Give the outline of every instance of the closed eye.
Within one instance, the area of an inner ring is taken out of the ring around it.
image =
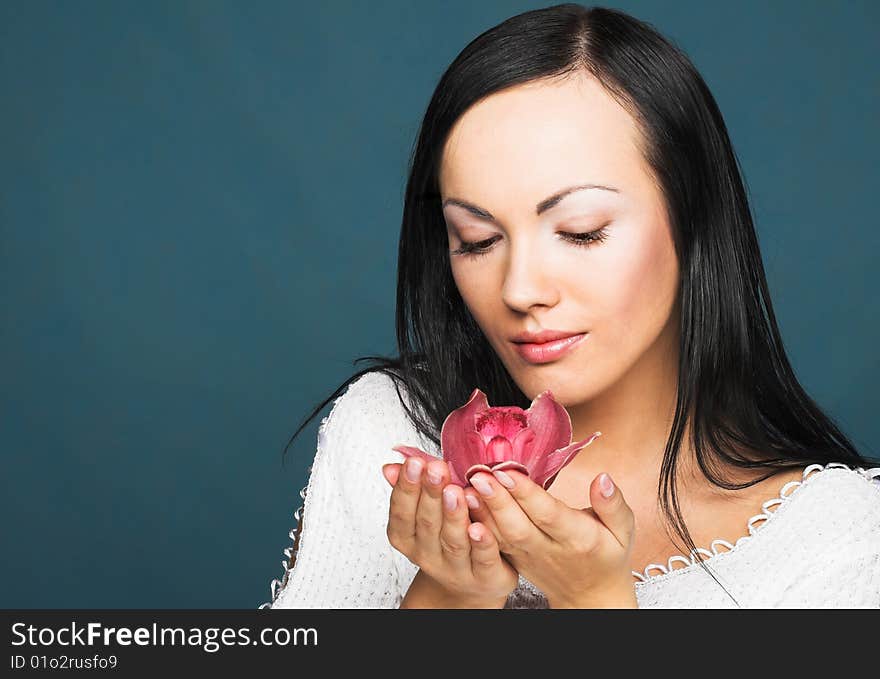
[[[590,232],[580,233],[569,233],[563,232],[558,235],[563,239],[579,247],[588,247],[596,243],[603,242],[607,237],[607,229],[608,223],[598,229]],[[473,258],[477,258],[488,253],[492,244],[498,240],[501,236],[495,236],[487,240],[475,242],[463,242],[458,249],[451,251],[451,255]]]

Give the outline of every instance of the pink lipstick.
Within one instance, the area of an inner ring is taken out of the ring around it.
[[[522,358],[530,363],[537,364],[547,363],[557,360],[568,353],[586,337],[589,333],[582,333],[562,338],[556,339],[542,343],[526,343],[514,342],[514,347],[517,352]]]

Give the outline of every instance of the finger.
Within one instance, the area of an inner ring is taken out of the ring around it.
[[[440,499],[442,489],[449,481],[449,476],[447,467],[444,461],[437,459],[429,462],[422,477],[422,487],[423,493],[427,493],[431,498]]]
[[[470,570],[470,544],[467,529],[470,524],[463,490],[460,486],[450,483],[444,487],[442,492],[443,520],[440,532],[440,544],[446,560],[455,570]]]
[[[471,483],[480,494],[483,501],[489,509],[495,521],[500,534],[500,542],[505,548],[524,549],[533,549],[545,546],[549,539],[542,531],[536,527],[505,487],[501,485],[493,475],[485,472],[478,472],[471,477]]]
[[[492,472],[499,483],[505,487],[516,502],[534,524],[549,537],[560,542],[576,528],[574,517],[577,511],[572,509],[551,495],[543,488],[531,480],[526,474],[513,470],[498,471]]]
[[[491,512],[482,500],[480,495],[471,485],[464,489],[465,500],[468,505],[470,521],[482,523],[486,528],[492,532],[495,539],[500,543],[501,539],[500,533]]]
[[[471,523],[466,531],[470,539],[471,571],[475,579],[488,580],[494,578],[497,574],[497,568],[510,566],[504,561],[500,551],[500,546],[490,530],[481,523]]]
[[[616,538],[623,548],[627,548],[631,544],[635,525],[634,516],[621,491],[606,473],[602,473],[595,477],[590,487],[590,496],[592,508],[600,520]]]
[[[402,464],[398,463],[389,463],[382,466],[382,473],[387,482],[393,487],[396,483],[402,467]]]
[[[389,520],[387,530],[387,537],[395,547],[410,543],[415,537],[415,517],[421,493],[421,478],[424,462],[418,458],[409,458],[403,466],[403,473],[398,473],[396,481],[390,497]]]
[[[422,476],[422,492],[417,506],[415,519],[416,533],[416,539],[423,554],[439,554],[441,550],[439,539],[443,521],[443,512],[441,498],[442,487],[448,482],[448,473],[445,463],[441,460],[432,460],[427,464],[425,472]]]

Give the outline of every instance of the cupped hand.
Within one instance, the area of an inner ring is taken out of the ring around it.
[[[449,471],[445,461],[438,459],[426,463],[420,458],[409,458],[405,464],[393,463],[383,465],[382,472],[392,487],[387,535],[391,544],[444,589],[449,596],[471,604],[475,607],[494,606],[503,601],[517,585],[518,573],[502,555],[497,540],[490,529],[478,522],[471,522],[464,491],[460,486],[449,483]]]
[[[634,515],[621,492],[606,475],[601,474],[594,479],[589,490],[591,507],[575,509],[554,497],[524,474],[510,470],[490,474],[480,471],[469,480],[481,497],[480,507],[470,513],[473,518],[485,524],[497,539],[501,551],[516,569],[546,595],[551,608],[637,607],[629,560],[635,529]],[[611,485],[603,485],[603,475]]]

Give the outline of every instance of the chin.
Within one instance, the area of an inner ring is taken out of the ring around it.
[[[522,379],[516,380],[524,394],[532,401],[540,394],[546,390],[550,390],[555,400],[566,408],[580,403],[591,398],[589,386],[581,380],[573,383],[571,379],[556,379],[550,376],[540,377],[533,375],[524,375]]]

